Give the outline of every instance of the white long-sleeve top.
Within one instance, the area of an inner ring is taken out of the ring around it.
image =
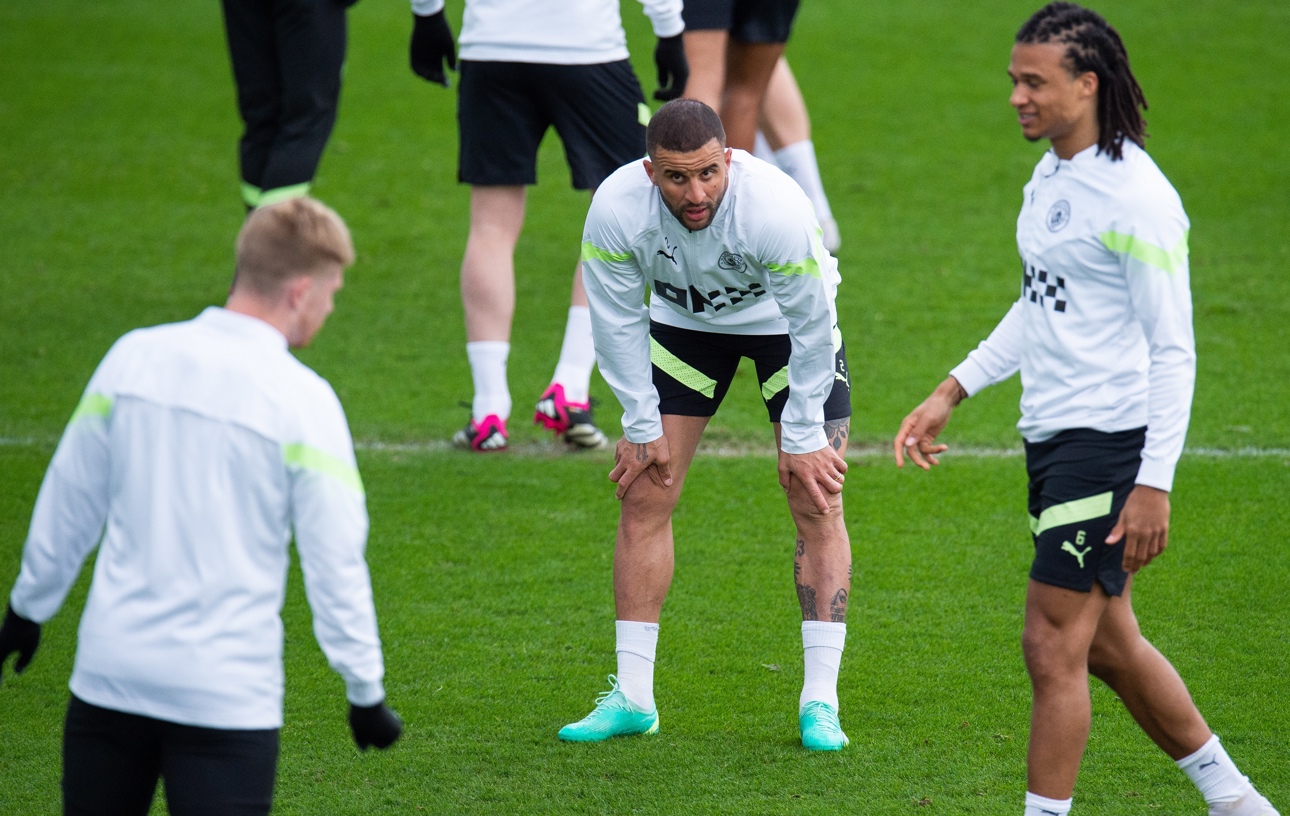
[[[618,0],[467,0],[459,40],[459,55],[463,60],[552,64],[597,64],[623,60],[629,57]],[[684,27],[681,15],[682,0],[640,0],[657,37],[680,35]],[[445,0],[412,0],[413,13],[424,16],[444,10]]]
[[[1026,188],[1016,231],[1023,268],[1021,296],[990,336],[951,373],[970,395],[1021,370],[1023,388],[1019,429],[1026,440],[1042,441],[1065,429],[1086,428],[1108,432],[1148,427],[1137,483],[1169,491],[1186,435],[1195,380],[1195,353],[1188,262],[1189,222],[1177,193],[1147,153],[1127,139],[1119,162],[1091,147],[1065,161],[1050,151],[1043,156]]]
[[[211,307],[191,321],[136,330],[118,340],[98,367],[56,450],[40,489],[11,602],[16,614],[43,623],[58,610],[92,548],[100,547],[81,624],[70,688],[77,697],[97,706],[184,724],[225,729],[264,729],[281,727],[283,684],[281,616],[293,528],[318,642],[345,682],[349,702],[367,706],[383,700],[383,663],[365,554],[368,525],[364,494],[343,409],[328,383],[290,355],[282,333],[254,317]]]
[[[657,393],[651,380],[649,321],[691,330],[738,334],[789,334],[792,348],[787,374],[789,397],[781,418],[783,450],[792,454],[808,453],[826,447],[823,408],[835,378],[835,353],[840,344],[834,298],[840,281],[836,260],[823,248],[813,208],[799,186],[780,170],[740,150],[733,151],[726,192],[709,227],[691,233],[667,208],[640,161],[619,168],[597,189],[584,227],[582,255],[584,280],[591,312],[594,341],[600,371],[625,409],[622,422],[627,440],[646,443],[663,435]]]

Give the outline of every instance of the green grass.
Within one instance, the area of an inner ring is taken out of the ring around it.
[[[286,604],[288,689],[276,813],[1006,813],[1019,811],[1030,701],[1018,643],[1028,546],[1023,523],[1025,471],[1018,457],[952,457],[934,474],[898,472],[879,456],[853,456],[847,507],[857,573],[840,692],[852,748],[838,756],[806,756],[794,742],[801,657],[791,573],[792,530],[768,456],[700,458],[676,516],[677,576],[664,613],[657,688],[664,728],[658,737],[596,746],[559,745],[555,729],[585,713],[614,665],[610,557],[616,517],[604,456],[550,456],[522,414],[548,380],[560,344],[569,280],[587,197],[571,189],[557,140],[545,143],[517,258],[519,297],[510,370],[517,417],[512,433],[530,454],[486,459],[436,451],[466,415],[457,402],[471,396],[456,281],[467,225],[467,191],[455,184],[455,95],[417,80],[406,68],[407,8],[369,0],[354,7],[342,113],[315,190],[350,221],[360,254],[329,326],[302,358],[336,385],[360,442],[415,442],[411,448],[360,450],[372,519],[369,554],[386,652],[390,701],[408,721],[407,737],[390,753],[358,755],[348,740],[342,686],[315,646],[297,572]],[[1290,802],[1287,744],[1287,535],[1290,531],[1290,360],[1283,337],[1290,309],[1290,171],[1283,140],[1290,127],[1290,7],[1274,2],[1157,4],[1134,0],[1104,8],[1123,33],[1151,105],[1148,148],[1179,190],[1189,213],[1200,374],[1189,445],[1226,451],[1259,446],[1264,456],[1187,455],[1178,473],[1170,550],[1137,581],[1136,602],[1147,635],[1172,659],[1237,762],[1277,803]],[[115,338],[134,326],[187,318],[225,295],[238,223],[235,103],[217,4],[47,2],[0,5],[0,248],[0,589],[13,580],[40,477],[89,373]],[[1014,229],[1019,193],[1041,148],[1021,141],[1006,101],[1008,42],[1034,4],[1006,1],[885,5],[819,0],[804,4],[789,54],[810,105],[826,184],[842,230],[840,311],[855,379],[854,446],[884,446],[903,416],[995,324],[1017,292]],[[27,672],[0,687],[0,813],[57,813],[60,727],[88,567]],[[1095,688],[1093,734],[1076,794],[1081,814],[1203,813],[1198,796],[1103,688]],[[973,398],[946,432],[955,446],[1016,448],[1016,382]],[[743,371],[709,437],[745,448],[770,442],[750,375]],[[652,89],[651,38],[637,2],[622,4],[639,74]],[[616,431],[612,394],[596,379],[602,421]]]

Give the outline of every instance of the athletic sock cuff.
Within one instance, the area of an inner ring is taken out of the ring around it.
[[[802,621],[802,635],[803,645],[805,649],[820,647],[832,648],[840,651],[844,649],[846,633],[846,624],[838,622],[816,621]]]
[[[636,655],[652,663],[656,662],[657,643],[659,628],[657,623],[617,620],[615,624],[616,632],[616,652],[625,652]]]
[[[1071,810],[1073,799],[1058,800],[1045,797],[1027,791],[1025,797],[1025,805],[1028,810],[1032,808],[1044,813],[1051,813],[1057,816],[1063,816]]]

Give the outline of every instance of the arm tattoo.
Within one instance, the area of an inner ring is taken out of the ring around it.
[[[845,444],[849,434],[849,417],[836,420],[827,420],[824,424],[824,430],[829,443],[835,450],[840,452]]]
[[[832,622],[845,623],[845,618],[849,593],[846,588],[840,588],[830,601],[830,616]]]
[[[817,617],[816,604],[816,594],[814,588],[798,583],[796,587],[803,618],[803,620],[815,620]]]

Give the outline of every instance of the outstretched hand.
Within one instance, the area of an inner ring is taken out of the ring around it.
[[[457,70],[457,62],[453,34],[442,10],[432,15],[414,15],[414,26],[409,49],[411,67],[414,73],[429,81],[449,88],[449,80],[444,67],[445,61],[449,70]]]
[[[934,443],[937,437],[947,424],[954,408],[968,395],[954,377],[948,377],[915,409],[903,421],[893,443],[896,465],[903,468],[906,452],[915,464],[925,470],[940,463],[936,455],[948,449],[947,445]]]
[[[841,455],[830,445],[818,450],[804,454],[794,454],[780,451],[778,460],[779,482],[787,493],[790,489],[794,477],[801,483],[820,512],[828,514],[831,510],[827,494],[841,494],[848,465]]]
[[[1119,542],[1122,538],[1126,538],[1122,567],[1127,573],[1134,573],[1147,565],[1166,548],[1170,513],[1169,492],[1140,484],[1135,486],[1128,496],[1115,525],[1106,539],[1106,544],[1113,545]]]
[[[659,487],[669,487],[673,481],[670,466],[670,455],[666,435],[659,438],[647,443],[632,443],[624,437],[618,441],[615,452],[615,465],[609,475],[610,480],[617,483],[616,498],[621,500],[632,483],[643,473],[649,472],[649,476]]]

